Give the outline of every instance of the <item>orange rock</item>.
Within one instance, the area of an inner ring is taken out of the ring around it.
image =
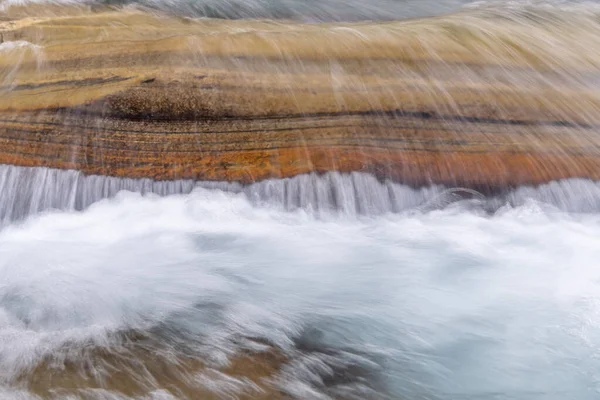
[[[488,189],[574,177],[600,178],[599,144],[600,96],[593,84],[599,73],[600,52],[577,52],[577,46],[592,45],[579,40],[577,32],[566,35],[538,26],[499,21],[467,25],[463,15],[402,22],[316,25],[267,21],[234,21],[182,19],[107,8],[96,12],[80,9],[67,15],[5,19],[0,28],[5,41],[0,50],[0,163],[77,169],[91,174],[162,179],[184,178],[249,182],[272,177],[286,177],[313,171],[364,171],[414,185],[438,183]],[[553,35],[554,46],[546,46],[547,35]]]

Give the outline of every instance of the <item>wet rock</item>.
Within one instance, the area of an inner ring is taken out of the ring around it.
[[[600,52],[578,51],[577,30],[565,36],[555,27],[531,26],[512,21],[478,21],[461,15],[401,22],[314,25],[289,22],[185,19],[107,7],[94,10],[83,8],[56,14],[5,15],[0,25],[5,41],[0,48],[0,163],[74,169],[93,174],[165,180],[184,179],[252,182],[274,177],[287,177],[310,172],[361,171],[417,186],[435,183],[473,188],[483,191],[572,177],[600,178],[599,157],[600,95],[594,85],[600,71]],[[549,34],[554,40],[552,47],[544,43]]]

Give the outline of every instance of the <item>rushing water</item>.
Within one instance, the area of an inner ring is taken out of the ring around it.
[[[593,9],[598,5],[598,0],[371,0],[367,1],[361,0],[0,0],[0,8],[14,5],[47,4],[121,5],[139,6],[185,16],[236,19],[244,18],[293,19],[312,22],[378,20],[392,20],[439,15],[454,12],[466,8],[484,8],[491,7],[498,10],[509,9],[520,11],[529,6],[536,9],[559,6],[578,7],[585,9]]]
[[[254,337],[276,346],[290,358],[270,381],[277,389],[297,398],[324,398],[328,395],[349,398],[472,399],[596,399],[599,394],[599,295],[600,217],[598,213],[568,213],[532,198],[517,206],[504,205],[491,214],[459,202],[437,210],[408,209],[399,213],[374,216],[282,210],[278,205],[254,206],[245,194],[196,187],[191,193],[161,197],[124,192],[92,205],[84,211],[49,211],[0,230],[0,382],[5,391],[2,398],[35,398],[33,393],[55,399],[77,394],[87,398],[171,398],[155,371],[131,369],[130,374],[146,384],[129,395],[110,379],[110,370],[122,368],[146,350],[156,359],[193,357],[218,363],[255,344]],[[38,380],[60,375],[68,368],[94,390],[58,385],[55,392],[45,392],[21,377],[33,367]],[[206,380],[205,371],[192,371],[189,384],[228,394],[256,390],[246,381]],[[597,192],[595,183],[580,181],[578,187]],[[99,360],[92,352],[100,347],[105,355]]]
[[[76,171],[0,165],[0,223],[6,225],[42,211],[51,210],[83,210],[99,200],[113,197],[122,191],[163,196],[189,193],[196,189],[213,189],[240,195],[255,206],[267,206],[287,211],[301,209],[314,215],[370,216],[411,211],[427,211],[444,208],[454,203],[491,213],[504,206],[520,206],[533,199],[562,211],[582,213],[600,212],[600,184],[582,179],[570,179],[534,187],[521,187],[489,198],[471,189],[436,186],[417,189],[390,181],[380,181],[371,175],[364,173],[343,174],[332,172],[322,175],[314,174],[297,176],[293,178],[268,180],[248,185],[235,183],[182,180],[174,181],[154,181],[150,179],[132,179],[98,176],[86,176]]]
[[[84,175],[76,171],[0,165],[0,399],[53,399],[158,400],[238,397],[317,399],[599,399],[600,390],[600,183],[572,178],[535,187],[512,188],[488,197],[470,189],[436,186],[415,188],[362,173],[309,175],[244,185],[223,182],[159,181]],[[598,83],[596,57],[583,52],[599,48],[596,1],[494,2],[387,0],[363,1],[319,0],[106,1],[84,3],[131,3],[183,15],[234,18],[291,18],[311,21],[393,19],[446,13],[462,8],[491,9],[492,13],[462,14],[462,19],[484,44],[499,43],[518,32],[522,49],[535,49],[539,64],[555,70],[555,76],[524,68],[518,76],[499,70],[478,74],[469,66],[457,65],[456,78],[476,83],[487,78],[514,85],[594,87]],[[26,41],[0,43],[0,51],[44,50]],[[582,63],[593,73],[571,74],[569,66]],[[58,2],[0,0],[0,5]],[[487,23],[492,16],[511,19],[513,24]],[[518,30],[522,23],[537,24],[539,30]],[[571,117],[579,104],[561,104]],[[8,88],[14,72],[0,73]],[[558,31],[574,35],[561,42]],[[515,52],[517,61],[529,60],[521,53]],[[582,112],[578,121],[594,119]]]
[[[370,1],[352,0],[201,0],[52,0],[2,0],[0,4],[56,3],[87,4],[106,4],[110,5],[125,4],[132,4],[188,16],[197,16],[227,18],[289,18],[312,21],[384,20],[440,14],[457,10],[470,0],[374,0]]]

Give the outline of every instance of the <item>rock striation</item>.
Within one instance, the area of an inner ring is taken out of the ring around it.
[[[5,11],[0,22],[0,163],[24,166],[45,166],[110,176],[164,180],[182,179],[251,182],[312,172],[360,171],[416,186],[438,184],[492,190],[571,177],[600,178],[600,94],[596,85],[600,76],[600,53],[588,49],[600,47],[588,26],[563,28],[464,13],[443,17],[397,22],[329,24],[309,24],[285,21],[190,19],[131,9],[75,7],[61,8],[25,12],[17,7]]]

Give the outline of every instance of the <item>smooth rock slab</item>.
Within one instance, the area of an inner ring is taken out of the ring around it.
[[[438,183],[487,190],[573,177],[600,179],[599,94],[600,52],[591,51],[600,32],[599,26],[570,27],[568,36],[559,26],[526,24],[518,20],[492,20],[476,13],[401,22],[311,25],[290,22],[260,21],[196,20],[114,9],[59,8],[53,16],[38,9],[25,19],[22,10],[6,12],[0,27],[4,42],[0,46],[0,163],[75,169],[85,173],[160,180],[185,179],[250,182],[317,171],[362,171],[416,186]]]

